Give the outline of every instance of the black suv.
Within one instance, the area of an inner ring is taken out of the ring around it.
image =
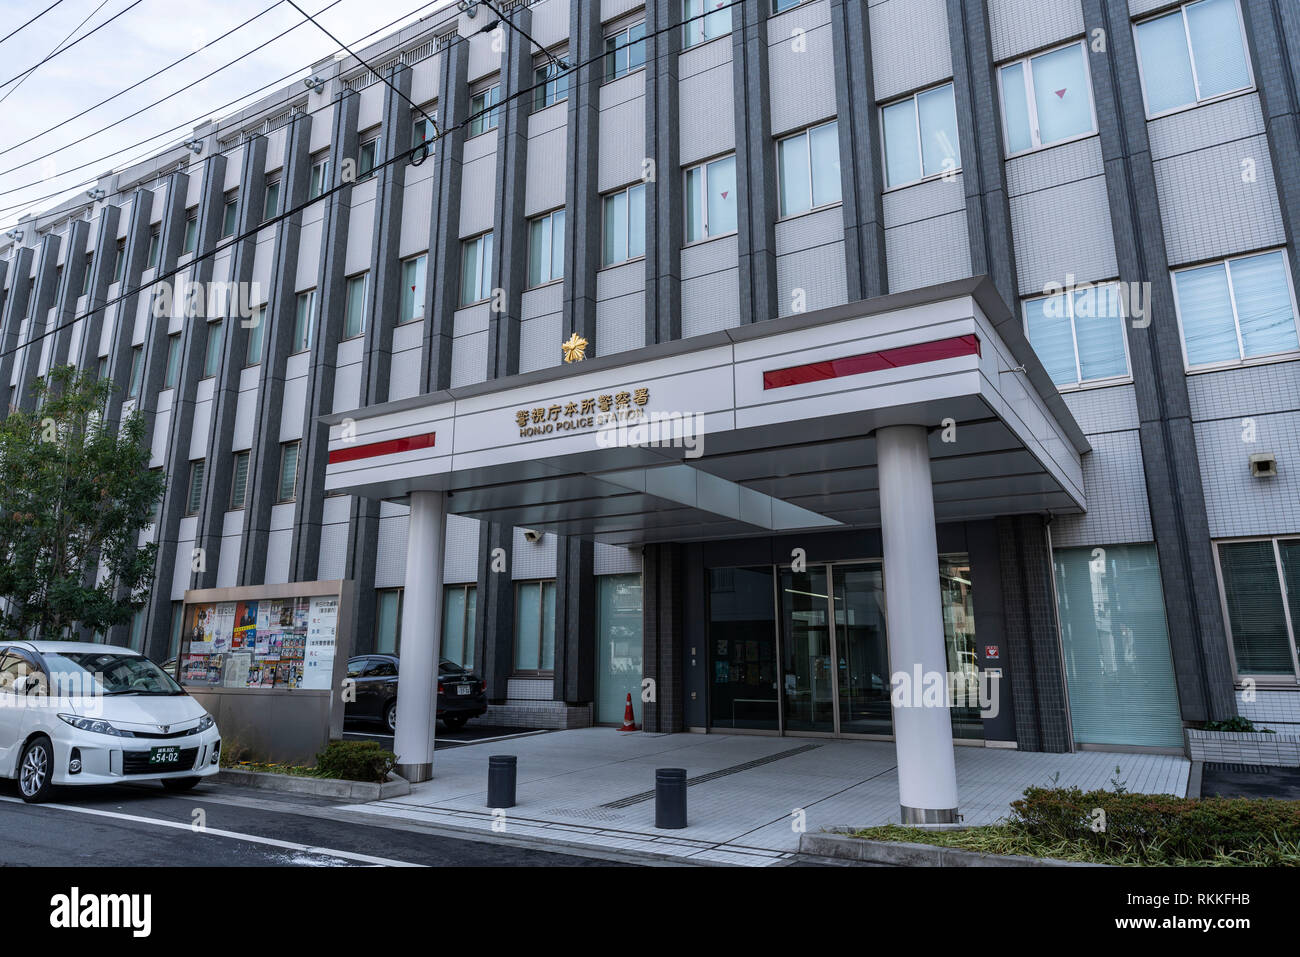
[[[389,654],[369,654],[348,659],[347,678],[355,682],[355,700],[346,703],[345,719],[382,722],[390,733],[395,732],[397,703],[399,656]],[[440,660],[438,685],[437,715],[449,730],[457,730],[471,718],[484,714],[487,710],[486,683],[473,672],[446,658]]]

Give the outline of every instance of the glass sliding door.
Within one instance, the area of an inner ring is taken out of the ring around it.
[[[836,677],[833,666],[826,566],[813,566],[802,573],[783,568],[779,573],[783,675],[782,687],[784,708],[785,730],[835,733]]]
[[[710,719],[713,727],[778,731],[780,727],[780,705],[778,697],[773,571],[770,566],[755,568],[717,568],[709,570],[709,597]]]
[[[839,732],[847,734],[892,735],[889,669],[882,567],[880,563],[869,563],[833,566],[834,626],[839,702]]]

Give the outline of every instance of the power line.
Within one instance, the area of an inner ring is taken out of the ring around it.
[[[559,72],[564,72],[568,70],[568,66],[566,62],[549,51],[539,42],[517,25],[513,21],[508,15],[489,0],[477,0],[497,14],[499,21],[504,23],[527,40],[534,46],[538,48],[548,61]]]
[[[49,128],[33,135],[22,141],[0,150],[0,155],[4,155],[52,132],[146,83],[183,62],[220,42],[279,6],[285,0],[276,0],[271,5],[211,41],[175,60],[150,75],[71,116]],[[75,142],[79,143],[88,137],[81,137]],[[66,149],[75,144],[70,144],[60,149]]]
[[[298,23],[219,67],[189,84],[138,109],[132,113],[83,136],[73,143],[60,147],[4,170],[0,170],[0,175],[7,175],[48,158],[111,129],[184,92],[191,87],[207,80],[261,50],[302,26]],[[344,0],[332,0],[321,12],[331,9]],[[25,187],[20,187],[0,192],[0,197],[19,191]],[[68,169],[65,173],[81,169],[93,164],[88,163]]]
[[[311,65],[307,64],[267,83],[175,126],[113,151],[98,158],[65,171],[61,175],[108,161],[135,147],[142,146],[186,128],[266,90],[283,83]],[[29,208],[42,201],[63,196],[83,186],[93,186],[98,179],[90,179],[77,184],[72,184],[36,198],[0,208],[0,215],[14,210]],[[358,43],[386,30],[405,19],[442,0],[429,0],[426,3],[359,38],[353,43]],[[125,168],[156,155],[157,150],[152,147],[129,161],[114,163],[119,168]],[[285,104],[277,102],[261,108],[243,122],[259,116],[266,116],[283,109]],[[435,31],[446,24],[439,23],[430,26],[413,36],[417,37]],[[10,193],[27,189],[40,184],[40,179],[8,191]],[[308,116],[330,108],[330,103],[306,112]],[[236,146],[210,155],[226,155],[239,148]]]
[[[314,25],[338,45],[342,50],[350,55],[365,67],[371,74],[376,76],[395,93],[400,96],[418,110],[425,119],[433,125],[435,136],[437,135],[438,128],[436,122],[418,105],[380,73],[372,68],[369,63],[364,60],[330,32],[297,4],[294,0],[288,0],[289,5],[299,12],[306,20]]]
[[[59,41],[46,59],[52,57],[73,36],[106,5],[107,0],[101,0],[100,4],[71,31]],[[17,91],[31,74],[29,71],[0,97],[0,104],[7,100],[13,92]]]
[[[63,0],[55,0],[55,2],[13,30],[3,38],[0,38],[0,45],[28,26],[33,23],[42,16],[60,4]]]
[[[0,82],[0,88],[25,77],[58,55],[66,52],[76,45],[110,24],[140,4],[144,0],[134,0],[128,6],[80,37],[65,46],[61,45],[39,62],[16,75]],[[95,12],[105,4],[101,3],[100,7]],[[87,21],[83,20],[82,25]]]
[[[213,257],[255,236],[270,225],[280,222],[331,196],[350,184],[340,183],[316,196],[267,220],[239,235],[230,237],[207,252],[196,254],[187,262],[151,278],[148,282],[126,291],[92,309],[73,317],[10,349],[0,352],[0,359],[29,347],[51,335],[126,299],[144,293],[146,289],[181,273],[204,259]],[[730,0],[714,9],[663,29],[649,32],[637,40],[619,44],[571,67],[575,71],[603,60],[608,53],[629,47],[721,10],[741,5],[747,0]],[[445,138],[455,131],[468,127],[473,121],[500,108],[499,103],[468,115],[462,122],[441,131],[434,141]],[[372,172],[408,159],[408,153],[404,152],[374,165]],[[532,93],[540,87],[545,86],[545,82],[523,88],[507,97],[506,101]],[[671,54],[662,53],[646,61],[662,59]]]

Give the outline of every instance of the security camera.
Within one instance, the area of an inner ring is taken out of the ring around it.
[[[531,529],[523,529],[523,536],[526,541],[534,544],[539,542],[543,538],[543,533],[539,531]]]
[[[1257,453],[1249,456],[1249,465],[1252,476],[1259,478],[1268,478],[1277,476],[1277,463],[1273,453]]]

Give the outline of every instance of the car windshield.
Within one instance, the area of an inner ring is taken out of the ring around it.
[[[149,659],[143,656],[106,651],[79,652],[43,653],[56,693],[66,695],[102,694],[107,695],[180,695],[185,693],[176,682]]]

